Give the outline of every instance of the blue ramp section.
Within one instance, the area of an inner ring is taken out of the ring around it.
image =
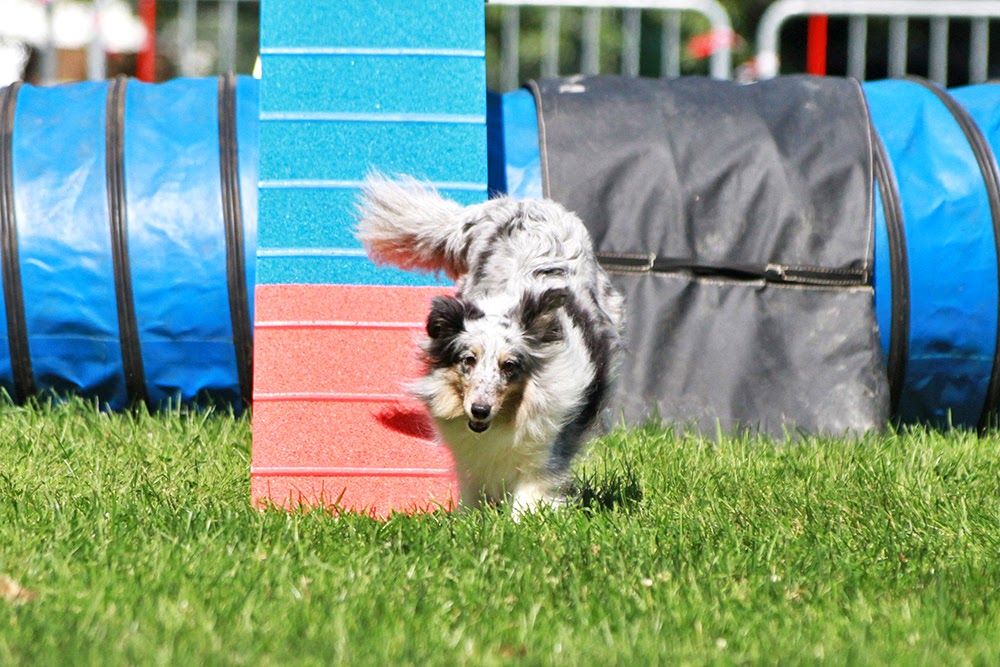
[[[484,7],[482,1],[452,0],[430,3],[407,0],[318,2],[310,0],[272,0],[261,5],[261,46],[262,68],[260,122],[261,157],[259,190],[261,219],[256,279],[259,284],[291,283],[435,286],[445,282],[437,276],[373,266],[353,234],[356,204],[365,176],[375,169],[388,175],[405,174],[429,181],[444,194],[466,204],[481,201],[487,196],[486,114]]]
[[[886,81],[864,84],[872,119],[889,155],[899,186],[907,248],[910,285],[910,322],[909,359],[900,399],[899,416],[904,422],[924,421],[975,427],[983,409],[995,354],[997,325],[997,254],[986,186],[974,152],[955,117],[938,96],[919,83],[908,81]],[[884,271],[878,270],[880,300],[884,293]],[[877,248],[877,259],[884,264],[886,257]]]

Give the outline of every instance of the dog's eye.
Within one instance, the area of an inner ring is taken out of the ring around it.
[[[515,376],[521,369],[520,363],[516,360],[512,359],[507,359],[509,360],[504,361],[501,367],[503,372],[509,377]]]
[[[567,271],[566,268],[558,266],[553,266],[549,267],[543,267],[535,270],[533,274],[537,277],[551,276],[556,277],[563,277],[567,275]]]
[[[466,354],[461,361],[462,366],[465,370],[469,370],[475,366],[477,360],[474,354]]]

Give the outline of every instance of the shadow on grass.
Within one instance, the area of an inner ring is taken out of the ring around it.
[[[629,511],[636,508],[643,498],[643,492],[638,474],[630,466],[623,468],[607,469],[592,472],[577,477],[572,483],[568,495],[572,502],[585,509],[596,511],[606,511],[618,509]]]
[[[82,395],[69,390],[64,391],[53,388],[45,388],[23,400],[15,400],[6,388],[0,387],[0,409],[23,410],[45,413],[63,411],[67,413],[120,415],[124,418],[141,419],[148,417],[189,417],[201,419],[249,419],[250,413],[249,407],[234,394],[212,393],[207,390],[201,390],[195,396],[185,400],[178,394],[153,404],[147,404],[137,398],[125,404],[112,403],[99,397]]]

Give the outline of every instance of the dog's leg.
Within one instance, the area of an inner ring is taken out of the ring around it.
[[[512,497],[512,518],[517,521],[525,514],[533,512],[543,507],[555,509],[565,504],[565,498],[554,493],[550,484],[543,482],[527,482],[519,485]]]

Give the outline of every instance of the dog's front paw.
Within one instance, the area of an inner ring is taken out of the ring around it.
[[[519,488],[513,495],[511,503],[512,519],[517,522],[526,514],[534,512],[542,508],[547,507],[554,510],[566,504],[566,498],[554,493],[547,486],[537,485],[527,485]]]

